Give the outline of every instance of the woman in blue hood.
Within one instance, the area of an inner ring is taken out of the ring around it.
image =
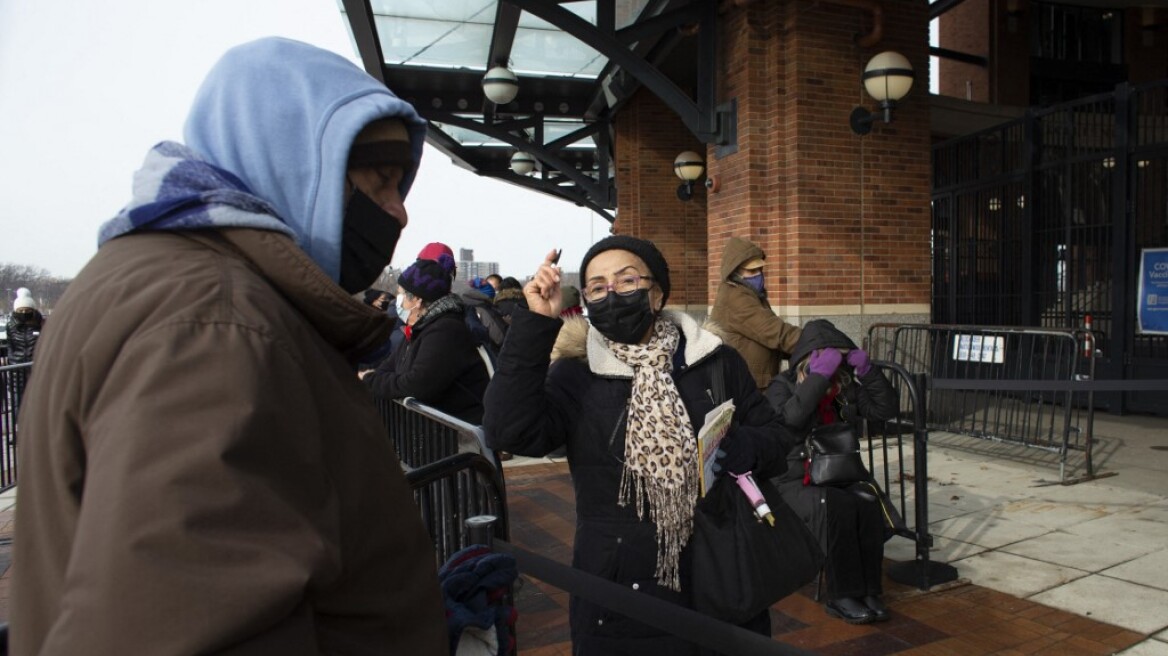
[[[447,642],[433,549],[370,396],[353,375],[353,362],[389,337],[388,316],[351,296],[369,286],[391,257],[406,217],[404,203],[423,147],[424,123],[410,106],[341,56],[287,39],[264,39],[231,49],[213,68],[197,94],[185,126],[185,144],[164,141],[149,151],[126,209],[101,227],[98,252],[65,292],[41,341],[22,417],[21,486],[11,622],[12,654],[262,654],[373,653],[445,654]]]

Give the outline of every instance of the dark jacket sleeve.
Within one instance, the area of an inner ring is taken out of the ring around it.
[[[804,437],[813,423],[814,414],[818,404],[831,384],[830,379],[819,374],[809,373],[802,383],[794,384],[783,374],[775,377],[767,388],[766,395],[771,406],[779,416],[784,426]]]
[[[723,346],[718,353],[723,362],[728,393],[735,403],[735,427],[727,439],[748,438],[753,445],[756,459],[755,472],[759,477],[768,478],[782,473],[786,468],[785,454],[799,441],[782,424],[780,417],[776,414],[756,385],[755,381],[741,355],[732,348]]]
[[[469,336],[461,322],[440,320],[427,327],[429,334],[418,337],[415,343],[402,345],[400,357],[396,354],[382,367],[364,379],[366,383],[376,396],[389,399],[413,397],[424,403],[432,403],[460,379],[467,367],[467,354],[473,352]],[[407,366],[404,359],[410,355],[405,349],[415,349]],[[475,352],[474,357],[477,362],[478,356]]]
[[[859,383],[856,400],[860,416],[875,421],[885,421],[895,417],[899,409],[898,396],[888,379],[880,368],[873,366],[867,375],[859,379]]]
[[[575,395],[568,385],[557,382],[557,377],[548,378],[551,351],[562,324],[560,319],[547,317],[518,308],[513,315],[508,337],[499,355],[495,373],[485,393],[483,425],[487,443],[491,448],[528,456],[542,456],[562,445],[574,418],[579,415],[578,390]]]

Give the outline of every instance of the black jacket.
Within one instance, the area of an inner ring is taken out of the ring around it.
[[[486,367],[465,323],[460,304],[456,310],[441,313],[413,328],[412,334],[376,371],[365,378],[364,383],[379,397],[390,399],[413,397],[425,404],[476,425],[481,422],[483,411],[482,399],[489,379]]]
[[[40,312],[34,310],[31,314],[25,314],[14,312],[9,315],[6,326],[8,345],[8,364],[21,364],[33,361],[35,348],[43,325],[43,317]]]
[[[514,311],[520,308],[527,309],[527,303],[522,291],[522,289],[510,288],[506,288],[500,290],[496,295],[494,302],[496,309],[507,324],[510,325]]]
[[[657,550],[656,531],[651,519],[639,520],[635,508],[618,506],[617,501],[623,466],[626,409],[631,390],[630,371],[604,348],[583,319],[563,321],[517,309],[485,401],[484,430],[491,448],[529,456],[543,455],[565,444],[575,489],[577,520],[572,566],[676,603],[690,607],[688,549],[682,553],[680,593],[657,586],[654,576]],[[681,329],[684,338],[674,358],[674,379],[696,432],[713,406],[711,374],[715,367],[723,367],[725,396],[736,401],[735,427],[725,440],[748,439],[756,445],[761,475],[781,472],[784,445],[779,436],[786,435],[739,355],[684,314],[666,313]],[[624,653],[695,654],[695,647],[574,597],[571,606],[571,628],[575,654]],[[549,367],[551,350],[563,323],[565,336],[556,347],[570,352]]]
[[[797,366],[817,348],[832,348],[854,349],[857,345],[826,321],[813,321],[804,326],[792,360],[794,367],[774,377],[766,391],[767,399],[784,424],[800,440],[787,454],[787,470],[774,480],[785,500],[805,522],[813,535],[822,536],[825,507],[823,488],[803,485],[803,462],[806,457],[804,440],[820,422],[817,406],[831,385],[831,379],[809,372],[802,383],[797,383]],[[855,411],[844,411],[860,434],[863,419],[886,420],[894,417],[898,409],[898,396],[888,380],[875,365],[863,378],[855,378],[851,368],[845,362],[840,365],[850,382],[842,387],[833,405],[838,414],[844,406],[851,406]]]

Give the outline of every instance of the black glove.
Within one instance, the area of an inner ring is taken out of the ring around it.
[[[716,453],[716,460],[714,466],[714,472],[728,471],[735,474],[741,474],[753,471],[757,463],[757,453],[752,437],[731,433],[722,440]]]

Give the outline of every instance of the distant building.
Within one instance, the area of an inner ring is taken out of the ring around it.
[[[476,277],[485,277],[489,275],[499,273],[499,266],[498,262],[479,262],[464,260],[459,260],[458,265],[457,280],[468,282]]]

